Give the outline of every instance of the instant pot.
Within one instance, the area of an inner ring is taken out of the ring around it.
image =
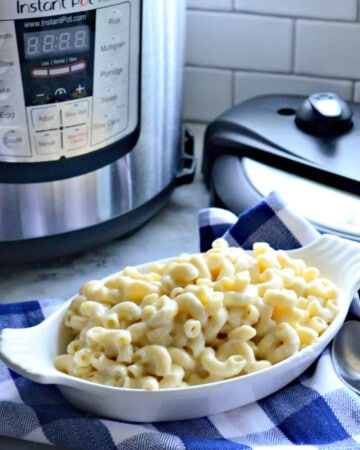
[[[309,220],[321,232],[336,234],[349,239],[360,241],[360,152],[360,105],[345,101],[334,92],[317,92],[307,97],[287,94],[258,96],[243,102],[225,112],[208,125],[205,135],[202,172],[211,194],[211,205],[226,208],[238,214],[250,208],[274,190],[278,191],[287,203],[298,213]]]
[[[195,169],[191,135],[182,127],[182,95],[186,0],[1,0],[0,8],[0,261],[23,262],[51,258],[79,251],[134,231],[163,206],[176,186],[192,181]]]

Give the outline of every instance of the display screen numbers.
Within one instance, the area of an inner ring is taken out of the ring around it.
[[[25,58],[30,59],[41,58],[47,56],[51,57],[73,53],[81,52],[89,50],[90,46],[90,30],[88,25],[80,25],[79,26],[56,29],[52,29],[44,31],[34,32],[24,34],[24,40]]]

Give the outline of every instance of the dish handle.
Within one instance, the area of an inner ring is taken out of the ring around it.
[[[352,299],[360,288],[360,244],[357,242],[333,236],[331,236],[332,246],[332,252],[334,256],[334,263],[337,263],[337,269],[338,273],[341,278],[341,288],[345,290]]]
[[[37,326],[33,327],[19,329],[7,328],[0,331],[0,357],[9,368],[29,379],[33,381],[47,384],[52,383],[56,383],[58,378],[55,368],[53,370],[46,359],[44,353],[49,349],[43,341],[42,327]]]

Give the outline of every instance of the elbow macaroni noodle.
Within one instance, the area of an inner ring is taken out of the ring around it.
[[[292,258],[284,251],[276,251],[266,243],[254,243],[252,254],[230,246],[222,239],[217,239],[209,251],[195,255],[182,254],[169,262],[152,264],[144,274],[130,266],[103,281],[90,281],[83,285],[67,311],[65,325],[74,331],[74,339],[68,344],[67,353],[56,357],[55,366],[59,370],[73,376],[112,386],[152,390],[166,388],[175,388],[217,381],[262,370],[287,358],[315,342],[333,320],[339,310],[339,294],[335,284],[321,276],[316,268],[307,266],[302,260]]]

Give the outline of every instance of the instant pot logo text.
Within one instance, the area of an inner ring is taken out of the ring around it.
[[[84,7],[93,5],[95,0],[38,0],[30,2],[26,2],[19,0],[16,1],[17,8],[17,14],[27,14],[31,13],[44,12],[61,11],[76,7]]]

